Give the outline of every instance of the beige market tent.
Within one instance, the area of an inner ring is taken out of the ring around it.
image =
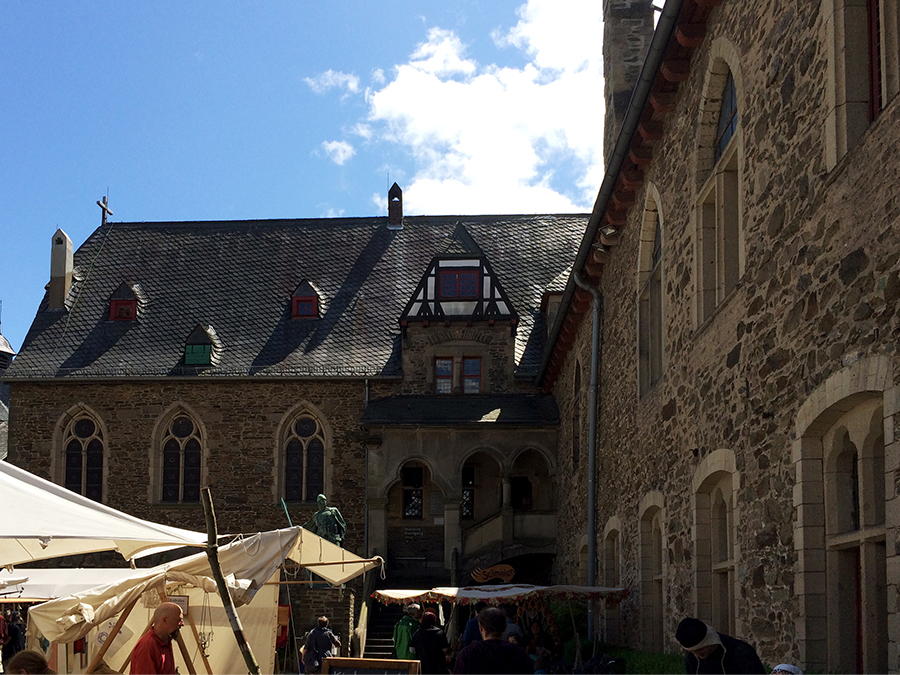
[[[0,465],[0,493],[13,510],[0,520],[0,566],[14,565],[37,560],[116,549],[126,560],[181,546],[204,547],[207,540],[206,534],[171,527],[142,520],[93,501],[3,461]]]
[[[145,570],[132,570],[115,582],[53,600],[31,608],[28,620],[46,639],[56,643],[70,643],[85,636],[96,652],[103,635],[108,634],[118,616],[128,612],[123,624],[124,636],[113,642],[107,658],[123,662],[137,638],[143,633],[161,592],[186,597],[189,604],[187,640],[190,661],[202,660],[197,633],[218,633],[215,644],[210,646],[207,667],[213,672],[240,672],[245,670],[244,661],[231,634],[229,623],[220,602],[205,554],[198,554],[172,563]],[[299,527],[244,536],[219,549],[218,556],[244,627],[244,633],[264,671],[274,668],[274,643],[277,626],[278,568],[287,557],[336,585],[381,565],[381,559],[364,560]],[[87,664],[71,664],[75,656],[69,647],[57,660],[59,671],[74,672]]]

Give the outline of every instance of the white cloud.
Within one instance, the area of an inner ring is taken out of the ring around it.
[[[342,165],[350,159],[355,153],[354,147],[348,143],[343,141],[326,141],[322,143],[322,147],[330,159],[338,165]]]
[[[359,84],[359,79],[356,75],[330,70],[328,70],[314,78],[303,78],[307,85],[311,88],[313,92],[320,94],[336,88],[341,89],[345,89],[351,93],[357,93],[360,91]]]
[[[393,79],[382,88],[368,93],[369,121],[381,138],[410,150],[416,162],[416,173],[404,188],[404,205],[406,211],[422,213],[557,212],[590,210],[602,178],[603,100],[600,2],[582,0],[533,0],[518,10],[519,23],[504,35],[495,35],[496,43],[523,50],[532,60],[521,69],[480,64],[466,55],[466,46],[456,34],[442,29],[430,29],[426,42],[417,47],[407,63],[395,67]]]
[[[382,68],[376,68],[372,73],[372,81],[377,84],[383,84],[386,80],[384,72]]]
[[[366,139],[367,148],[379,143],[396,146],[412,157],[415,168],[407,175],[399,161],[385,168],[393,176],[404,175],[404,210],[410,213],[511,213],[590,211],[603,175],[602,3],[597,0],[530,0],[517,11],[518,23],[506,32],[495,31],[492,37],[497,48],[520,50],[529,61],[520,69],[479,62],[467,53],[466,43],[453,31],[435,27],[428,30],[425,41],[415,47],[407,61],[394,67],[385,83],[366,89],[367,118],[350,127],[351,132]],[[385,204],[383,194],[372,197],[379,208]]]

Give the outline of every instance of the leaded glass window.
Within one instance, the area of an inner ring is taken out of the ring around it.
[[[313,502],[319,494],[324,493],[324,471],[325,437],[321,422],[311,414],[304,412],[295,419],[291,425],[286,442],[284,456],[284,486],[285,500],[293,502]]]
[[[169,423],[164,434],[162,445],[162,494],[161,501],[165,503],[196,503],[200,501],[200,489],[202,466],[202,441],[199,426],[192,418],[185,414],[177,414]]]
[[[68,489],[98,502],[102,501],[104,453],[104,442],[101,427],[92,417],[82,414],[74,419],[67,427],[64,444],[65,466],[64,485]]]

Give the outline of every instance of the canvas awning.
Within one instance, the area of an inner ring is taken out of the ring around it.
[[[185,546],[204,547],[208,538],[204,534],[142,520],[93,501],[5,462],[0,462],[0,492],[9,508],[7,514],[0,521],[0,566],[14,565],[37,560],[115,549],[128,560],[164,550]]]
[[[437,587],[429,590],[389,589],[374,592],[371,597],[384,604],[401,604],[449,601],[455,604],[467,605],[475,602],[482,601],[492,605],[513,604],[535,597],[548,598],[604,600],[610,605],[616,605],[628,595],[628,588],[617,588],[564,585],[542,586],[520,584],[504,584],[467,587]]]
[[[264,583],[273,576],[286,557],[333,583],[340,584],[382,564],[380,559],[365,560],[299,527],[259,533],[238,539],[218,549],[219,562],[236,606],[249,603]],[[202,553],[163,565],[143,570],[127,570],[114,582],[69,595],[32,607],[28,615],[47,640],[58,642],[70,642],[86,635],[92,628],[117,615],[143,593],[164,587],[168,583],[179,583],[199,588],[213,594],[216,590],[206,554]]]

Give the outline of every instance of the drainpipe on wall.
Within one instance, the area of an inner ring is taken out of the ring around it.
[[[588,586],[596,586],[597,559],[596,542],[596,487],[595,483],[597,440],[598,404],[598,382],[600,351],[600,323],[601,295],[599,289],[583,281],[576,269],[571,276],[577,285],[592,294],[592,318],[591,373],[589,395],[589,424],[587,526],[588,538]],[[593,642],[595,636],[594,603],[590,601],[588,609],[588,634]]]

